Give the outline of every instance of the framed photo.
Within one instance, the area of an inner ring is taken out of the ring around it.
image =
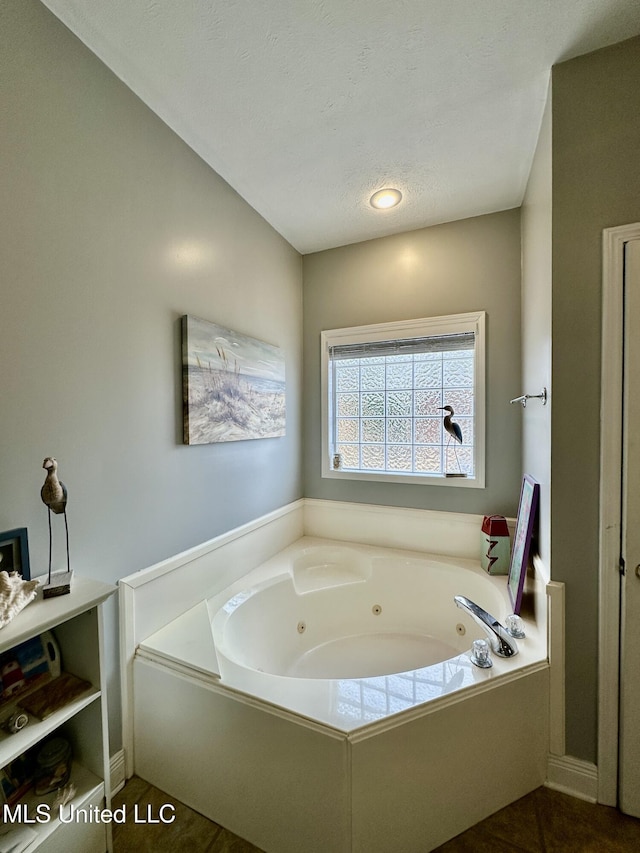
[[[16,571],[26,580],[30,580],[30,569],[28,543],[27,528],[18,528],[0,534],[0,571],[5,571],[9,573]]]
[[[523,591],[527,570],[530,547],[533,533],[539,499],[539,485],[530,475],[524,474],[520,496],[516,528],[513,545],[508,580],[508,588],[514,614],[520,614]]]

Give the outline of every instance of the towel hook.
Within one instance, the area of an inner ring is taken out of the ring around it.
[[[543,405],[546,405],[548,396],[546,387],[544,387],[541,394],[533,395],[525,394],[511,400],[510,401],[511,404],[516,403],[521,403],[523,408],[527,408],[526,407],[527,400],[532,399],[541,399]]]

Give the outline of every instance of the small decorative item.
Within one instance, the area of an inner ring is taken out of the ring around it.
[[[1,570],[0,575],[0,629],[6,625],[27,605],[35,598],[38,585],[38,580],[28,581],[24,580],[18,572],[7,573]]]
[[[491,575],[505,575],[509,573],[510,561],[510,542],[507,521],[503,516],[497,515],[484,516],[481,531],[481,566]]]
[[[7,624],[35,597],[38,581],[31,581],[28,546],[27,528],[19,528],[0,534],[0,628]]]
[[[11,650],[0,655],[0,708],[9,703],[13,703],[22,696],[61,674],[61,667],[59,646],[52,632],[48,631],[40,635],[35,636],[15,646]]]
[[[77,791],[76,786],[72,783],[58,789],[58,790],[54,799],[54,808],[58,810],[70,803],[76,795]]]
[[[17,528],[0,534],[0,570],[8,573],[17,572],[26,580],[30,580],[30,569],[27,528]]]
[[[44,720],[83,694],[92,689],[91,683],[68,672],[62,672],[59,676],[45,683],[19,700],[18,704],[21,709],[40,720]]]
[[[44,599],[70,593],[72,574],[70,567],[68,525],[66,511],[68,493],[65,485],[59,479],[57,475],[57,460],[52,457],[45,457],[42,467],[48,472],[41,490],[41,497],[48,509],[49,533],[49,562],[47,583],[43,587],[43,595]],[[67,571],[55,573],[52,577],[52,537],[51,512],[64,515],[66,537]]]
[[[198,318],[185,315],[182,319],[182,347],[184,443],[188,445],[276,437],[285,435],[285,365],[282,349]]]
[[[72,752],[70,743],[64,737],[54,737],[46,742],[38,752],[36,756],[35,787],[35,796],[40,796],[65,787],[69,781],[71,770]]]
[[[449,437],[447,445],[448,450],[452,437],[454,441],[453,448],[459,472],[455,473],[446,472],[445,476],[450,477],[465,477],[466,475],[462,470],[457,452],[456,444],[462,444],[463,437],[460,425],[452,420],[454,414],[454,409],[449,404],[438,408],[449,413],[444,416],[443,426]]]
[[[19,711],[15,711],[5,720],[0,725],[0,727],[11,734],[15,734],[24,728],[29,723],[29,717],[25,712]]]
[[[0,785],[4,799],[11,805],[22,799],[27,792],[33,787],[35,771],[35,761],[32,752],[28,751],[19,756],[0,770]]]
[[[25,685],[24,675],[20,665],[16,658],[4,658],[0,670],[2,682],[2,696],[5,700],[10,698],[16,694],[21,692]]]
[[[517,521],[508,579],[508,588],[514,614],[519,615],[522,601],[522,597],[526,575],[530,548],[539,498],[539,484],[529,475],[524,474],[520,496]]]

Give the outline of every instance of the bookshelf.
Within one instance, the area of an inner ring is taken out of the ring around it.
[[[54,853],[79,849],[86,853],[112,853],[111,824],[106,821],[82,819],[110,806],[108,727],[103,645],[103,604],[116,591],[114,586],[75,575],[70,595],[43,600],[41,590],[37,598],[0,631],[0,662],[10,659],[14,648],[51,630],[58,646],[62,670],[89,682],[82,693],[39,719],[30,713],[28,725],[13,734],[0,728],[0,767],[10,789],[13,764],[26,754],[33,755],[48,737],[62,737],[72,745],[73,759],[70,781],[77,789],[73,799],[61,812],[54,804],[55,792],[37,796],[33,787],[21,794],[21,788],[9,792],[10,804],[5,803],[6,793],[0,802],[3,811],[0,832],[9,831],[22,840],[19,850],[25,853]],[[24,698],[24,694],[18,693],[0,704],[0,723],[6,720]]]

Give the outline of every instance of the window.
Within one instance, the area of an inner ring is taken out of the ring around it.
[[[323,477],[453,485],[484,488],[484,312],[474,313],[325,331],[321,333],[323,416]],[[445,429],[448,412],[444,406],[450,406],[455,414],[450,420],[461,428],[461,444]]]

